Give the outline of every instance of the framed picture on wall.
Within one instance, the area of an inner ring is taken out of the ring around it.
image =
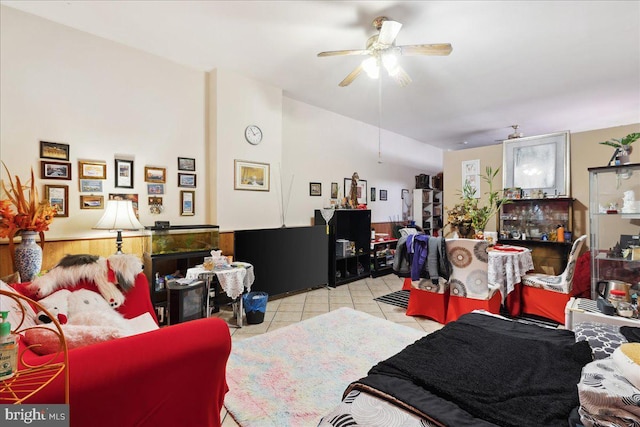
[[[309,195],[312,196],[321,196],[321,183],[313,182],[312,181],[309,185]]]
[[[240,160],[235,160],[234,189],[239,190],[264,191],[270,191],[270,165],[265,163],[252,162]]]
[[[50,179],[67,180],[71,180],[71,163],[61,162],[45,161],[41,161],[41,179]]]
[[[148,183],[147,186],[147,193],[151,195],[161,195],[165,194],[165,184],[153,183]]]
[[[382,190],[381,188],[380,193],[380,200],[383,201],[387,201],[387,190]]]
[[[78,161],[79,179],[106,179],[106,163],[101,162]]]
[[[104,209],[104,196],[84,195],[80,195],[80,209]]]
[[[195,163],[195,158],[190,158],[178,157],[178,170],[183,171],[194,171],[196,170]]]
[[[338,183],[334,182],[332,182],[331,185],[331,199],[337,199],[338,197]]]
[[[186,173],[178,173],[178,187],[195,188],[196,186],[196,174]]]
[[[376,201],[376,189],[375,187],[371,187],[370,192],[370,200],[371,202]]]
[[[357,200],[358,204],[367,204],[368,195],[367,182],[366,180],[357,180]],[[344,178],[344,196],[348,199],[350,196],[352,180],[351,178]]]
[[[195,215],[195,191],[188,191],[184,190],[180,192],[180,201],[181,205],[180,210],[180,216],[191,216]]]
[[[79,192],[86,192],[99,193],[103,192],[103,180],[93,179],[79,179]]]
[[[153,167],[145,166],[145,182],[163,183],[167,182],[166,181],[166,168],[158,167]]]
[[[69,145],[67,144],[56,143],[52,142],[40,141],[40,158],[69,161]]]
[[[568,196],[570,185],[570,172],[569,131],[515,139],[503,141],[503,188],[521,188],[528,196],[531,190],[539,189],[553,196]]]
[[[45,185],[45,195],[46,199],[49,203],[56,211],[56,217],[69,217],[68,200],[68,185]]]
[[[133,188],[134,184],[133,169],[133,161],[131,160],[115,159],[115,188]]]

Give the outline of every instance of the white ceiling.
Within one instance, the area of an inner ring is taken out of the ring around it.
[[[577,132],[640,122],[640,1],[318,1],[1,1],[6,5],[205,71],[217,68],[228,69],[283,89],[288,97],[378,126],[379,84],[362,73],[349,87],[338,87],[338,83],[359,64],[363,57],[353,56],[317,58],[320,51],[364,48],[367,37],[375,33],[370,21],[381,14],[404,25],[396,40],[397,44],[452,43],[452,55],[402,57],[401,64],[414,81],[402,89],[384,75],[381,84],[382,102],[380,123],[383,128],[448,150],[493,144],[506,138],[515,123],[526,136],[566,130]]]

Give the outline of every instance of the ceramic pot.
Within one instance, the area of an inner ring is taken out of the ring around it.
[[[460,224],[457,228],[459,234],[461,238],[471,238],[474,234],[474,230],[471,224],[467,224],[463,223],[464,224]]]
[[[37,244],[36,240],[37,232],[33,231],[23,231],[20,233],[22,242],[15,247],[15,266],[20,275],[21,282],[31,282],[40,271],[42,266],[42,259],[43,255],[42,248]]]

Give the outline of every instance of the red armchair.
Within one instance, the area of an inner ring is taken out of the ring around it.
[[[145,333],[69,350],[69,399],[71,426],[168,426],[172,425],[217,426],[221,424],[220,415],[225,395],[228,390],[225,377],[226,365],[231,349],[231,339],[228,327],[222,319],[208,318],[179,324]],[[137,276],[135,287],[125,294],[126,302],[118,309],[127,319],[149,312],[157,322],[150,299],[149,286],[143,273]],[[24,403],[64,403],[64,378],[59,377]],[[25,361],[36,362],[51,356],[38,356],[21,346],[20,352],[25,351]],[[83,282],[77,286],[98,291],[92,283]],[[20,293],[25,292],[24,284],[12,285]]]

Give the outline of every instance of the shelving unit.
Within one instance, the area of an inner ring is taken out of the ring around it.
[[[416,224],[420,226],[426,234],[438,236],[443,225],[442,212],[442,191],[435,189],[413,189],[413,218]]]
[[[377,277],[391,273],[392,271],[394,256],[397,244],[397,239],[389,239],[391,240],[377,241],[372,241],[370,246],[371,250],[371,277]]]
[[[542,199],[514,199],[509,203],[502,206],[500,211],[498,228],[499,238],[499,243],[523,246],[531,249],[535,268],[535,272],[557,275],[563,272],[567,264],[572,243],[570,238],[563,242],[559,242],[553,239],[556,228],[559,224],[563,224],[565,231],[572,232],[572,238],[579,237],[573,235],[573,198],[544,198]],[[547,240],[543,240],[543,236],[547,236]],[[527,236],[523,241],[522,236]]]
[[[597,283],[603,280],[619,280],[633,284],[640,284],[640,257],[635,258],[631,252],[625,256],[622,250],[627,248],[622,247],[624,241],[637,239],[640,234],[640,163],[624,165],[589,168],[589,213],[591,264],[591,298],[596,299]],[[626,206],[624,200],[625,193],[635,195],[635,201],[632,206]]]
[[[196,226],[172,226],[168,228],[147,228],[143,250],[144,271],[150,286],[151,299],[160,325],[167,325],[168,317],[167,283],[166,276],[178,273],[184,278],[188,269],[201,264],[206,256],[210,256],[212,250],[217,249],[219,242],[219,227],[215,225],[200,225]]]
[[[371,210],[349,210],[335,210],[333,217],[329,222],[328,251],[328,285],[334,287],[370,276],[370,248],[371,226]],[[315,225],[327,225],[320,210],[315,210],[314,217]],[[338,253],[338,249],[345,247],[353,247],[353,251],[345,250]],[[352,244],[340,243],[340,241],[352,242]]]

